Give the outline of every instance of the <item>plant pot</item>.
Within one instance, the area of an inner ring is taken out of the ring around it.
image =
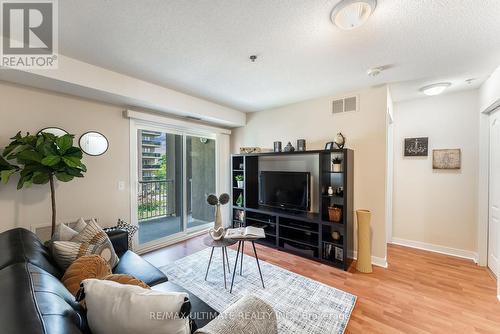
[[[342,208],[330,207],[328,209],[329,220],[333,222],[337,222],[338,223],[342,221]]]
[[[243,188],[244,186],[244,181],[237,181],[237,187],[239,188]]]
[[[333,163],[335,164],[332,164],[333,168],[333,172],[341,172],[342,170],[342,165],[341,163],[337,164]]]

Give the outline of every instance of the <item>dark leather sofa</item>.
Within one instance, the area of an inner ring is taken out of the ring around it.
[[[90,333],[86,319],[85,311],[59,280],[64,273],[58,268],[49,251],[33,233],[25,229],[17,228],[0,233],[0,333],[11,334],[36,334],[40,333],[57,334]],[[188,292],[191,304],[191,311],[192,315],[201,314],[205,315],[198,319],[194,316],[196,324],[200,329],[217,316],[217,312],[195,296],[179,286],[169,281],[162,272],[136,254],[128,250],[121,231],[107,231],[120,259],[119,264],[113,269],[113,273],[126,273],[139,278],[157,290]]]

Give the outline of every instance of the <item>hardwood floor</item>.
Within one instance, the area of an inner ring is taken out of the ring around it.
[[[353,264],[348,273],[317,262],[258,245],[259,259],[359,296],[348,326],[346,333],[484,333],[500,333],[500,303],[496,297],[496,282],[486,268],[475,265],[472,261],[395,245],[388,246],[388,269],[374,267],[373,274],[363,274],[356,272]],[[145,255],[146,259],[158,267],[203,249],[202,237],[197,237]],[[251,256],[250,249],[246,249],[245,253]]]

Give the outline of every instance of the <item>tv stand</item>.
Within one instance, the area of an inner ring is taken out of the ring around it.
[[[353,206],[353,151],[349,149],[328,151],[323,150],[296,152],[290,152],[247,154],[236,154],[231,156],[232,198],[232,217],[233,227],[242,226],[256,226],[264,228],[267,238],[256,241],[266,246],[274,248],[318,261],[347,271],[351,261],[348,255],[352,254]],[[317,212],[306,212],[266,206],[258,204],[259,184],[258,180],[259,166],[259,158],[266,156],[293,156],[302,155],[318,155],[318,179],[312,181],[317,183],[318,199]],[[329,219],[328,207],[336,207],[341,209],[342,217],[340,221],[334,222]],[[331,161],[335,156],[342,159],[341,172],[333,172]],[[343,194],[337,195],[328,195],[328,188],[330,187],[343,187]],[[244,177],[243,187],[239,187],[235,178],[238,174]],[[340,238],[336,239],[332,237],[332,232],[338,232]]]

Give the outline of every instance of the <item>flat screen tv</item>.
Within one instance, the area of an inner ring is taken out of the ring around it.
[[[273,171],[261,171],[259,177],[259,203],[262,205],[286,209],[305,211],[310,211],[310,172],[295,172]]]

